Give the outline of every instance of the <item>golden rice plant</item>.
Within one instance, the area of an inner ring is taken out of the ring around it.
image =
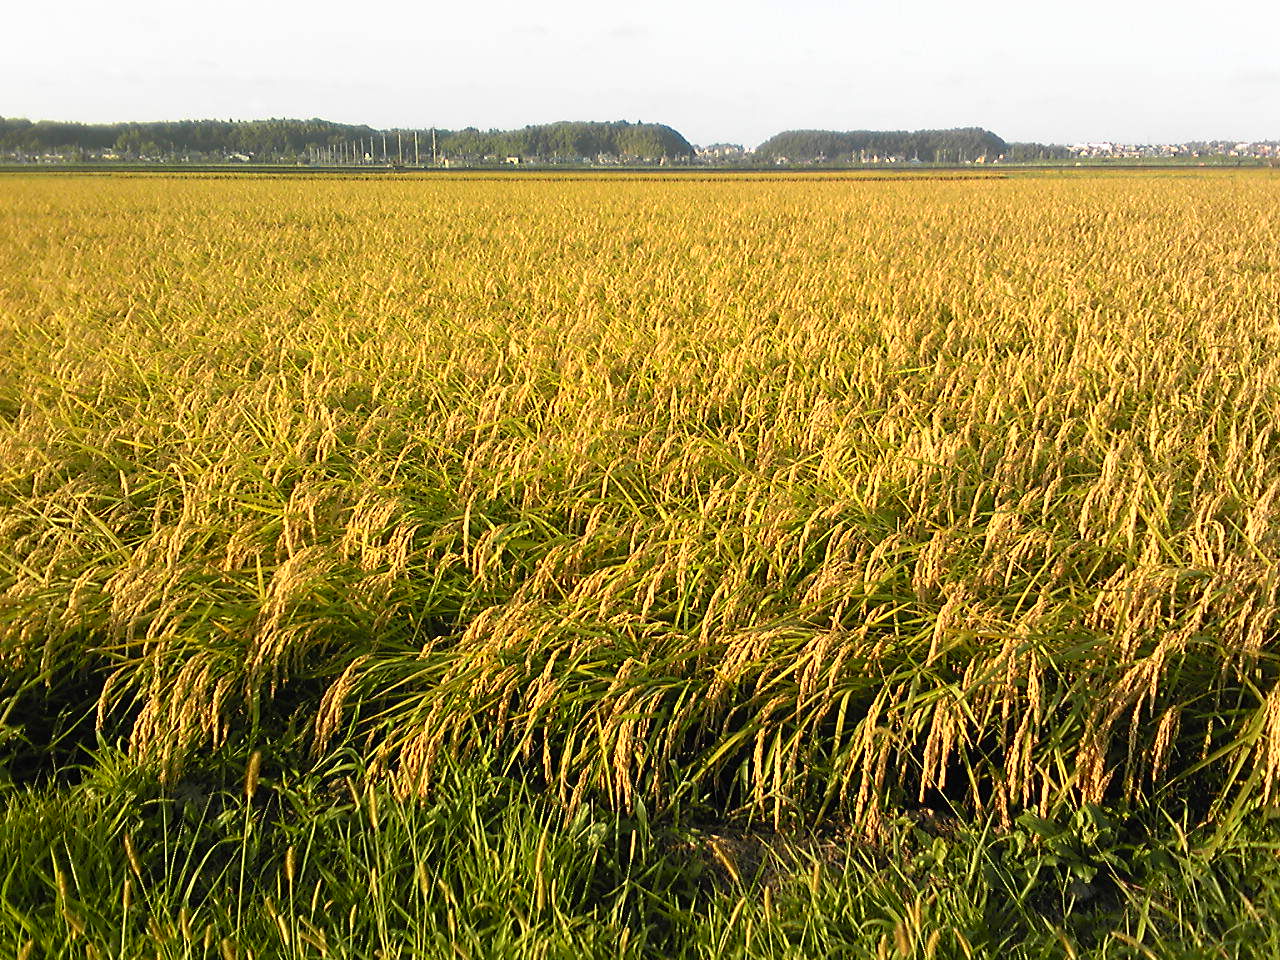
[[[19,707],[38,683],[56,692],[69,676],[98,678],[98,720],[174,775],[195,750],[293,718],[311,726],[316,751],[355,736],[408,789],[428,789],[439,757],[495,753],[572,804],[597,797],[624,807],[695,802],[777,819],[839,814],[870,828],[894,805],[945,801],[1000,812],[1208,788],[1222,804],[1270,800],[1280,788],[1280,693],[1275,662],[1280,586],[1280,177],[1265,173],[1028,177],[971,181],[418,179],[5,177],[0,192],[0,692]]]

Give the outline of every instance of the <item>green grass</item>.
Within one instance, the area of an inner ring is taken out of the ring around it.
[[[1227,842],[1213,846],[1194,829],[1156,814],[1118,818],[1091,807],[1060,823],[1028,817],[1009,830],[948,818],[898,818],[875,844],[839,833],[779,832],[757,825],[665,823],[585,805],[570,816],[559,803],[479,764],[447,769],[426,798],[399,798],[350,756],[301,773],[268,756],[251,791],[225,753],[169,787],[113,749],[101,747],[77,783],[5,790],[0,797],[0,955],[27,957],[295,958],[538,957],[1272,957],[1280,947],[1280,857],[1274,829],[1255,817]]]

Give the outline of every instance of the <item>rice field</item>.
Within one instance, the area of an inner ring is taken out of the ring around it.
[[[966,179],[383,179],[6,176],[0,179],[0,765],[15,783],[44,782],[56,757],[97,744],[169,790],[215,755],[240,757],[288,741],[317,766],[357,756],[371,788],[429,801],[460,768],[496,770],[568,818],[602,810],[648,822],[711,821],[786,831],[826,824],[874,841],[905,812],[927,810],[1010,826],[1021,817],[1185,804],[1195,824],[1231,824],[1280,800],[1280,175],[1218,171]]]

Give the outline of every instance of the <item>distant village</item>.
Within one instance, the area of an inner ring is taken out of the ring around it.
[[[1073,156],[1083,159],[1191,159],[1230,158],[1269,160],[1280,158],[1280,141],[1258,141],[1246,142],[1224,141],[1197,141],[1193,142],[1170,144],[1125,144],[1109,142],[1092,142],[1069,145],[1067,149]]]
[[[1280,160],[1280,141],[1230,141],[1215,140],[1159,144],[1126,144],[1110,142],[1093,142],[1045,146],[1041,157],[1036,157],[1034,151],[1022,150],[1017,153],[981,154],[970,158],[960,157],[947,161],[946,165],[1021,163],[1044,161],[1198,161],[1275,161]],[[739,144],[717,143],[705,146],[695,146],[696,162],[708,165],[751,164],[755,153]],[[850,160],[859,165],[896,165],[921,163],[921,159],[905,154],[862,151]],[[796,159],[781,156],[770,158],[769,163],[781,166],[829,164],[835,162],[822,156],[812,159]]]

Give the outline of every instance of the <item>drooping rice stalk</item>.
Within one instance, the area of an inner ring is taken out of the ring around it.
[[[1275,657],[1280,589],[1280,256],[1274,217],[1280,182],[1262,173],[937,182],[514,182],[8,178],[0,183],[0,693],[10,700],[92,679],[100,722],[175,774],[193,749],[292,718],[312,727],[317,751],[353,734],[409,789],[427,789],[441,755],[496,754],[574,804],[591,795],[625,807],[707,801],[777,819],[834,810],[872,827],[887,805],[948,799],[985,812],[1152,794],[1200,778],[1223,800],[1270,798],[1280,785],[1280,700]]]

